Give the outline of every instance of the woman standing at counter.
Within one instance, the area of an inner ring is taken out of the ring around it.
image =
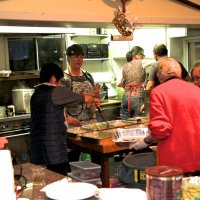
[[[68,68],[64,71],[64,78],[62,81],[63,85],[67,85],[66,86],[71,88],[71,90],[78,94],[90,94],[90,95],[99,97],[99,90],[97,89],[101,89],[95,86],[93,77],[87,71],[83,71],[81,68],[83,64],[84,53],[82,48],[81,46],[77,44],[72,44],[74,45],[69,46],[67,50],[67,59],[69,64]],[[97,122],[96,119],[95,113],[96,107],[94,103],[89,104],[91,105],[78,105],[77,107],[69,108],[66,109],[66,115],[77,125],[81,125],[93,123]]]
[[[125,91],[122,99],[121,110],[121,118],[126,120],[128,118],[141,115],[141,111],[140,110],[143,103],[143,96],[142,98],[143,91],[143,87],[142,85],[145,79],[145,72],[143,68],[142,61],[142,60],[145,56],[144,54],[144,50],[139,46],[135,46],[126,54],[128,63],[124,64],[122,67],[121,75],[119,80],[118,83],[118,87],[124,87]]]
[[[69,46],[67,50],[67,59],[69,64],[68,68],[64,71],[64,79],[62,80],[62,84],[68,87],[73,91],[78,94],[87,94],[91,95],[95,97],[99,97],[99,93],[100,87],[97,86],[99,85],[95,85],[94,80],[91,74],[86,71],[83,71],[81,68],[83,64],[84,53],[82,48],[81,46],[77,44],[72,44],[74,45]],[[66,108],[66,117],[69,124],[79,126],[88,124],[95,123],[97,122],[95,113],[96,107],[97,106],[93,103],[85,105],[78,105],[75,107]],[[75,161],[79,160],[80,154],[82,152],[76,151],[72,151],[69,153],[71,160],[71,161]],[[99,163],[99,159],[95,159],[91,157],[92,161]]]
[[[152,90],[150,96],[150,119],[148,127],[151,132],[151,134],[143,139],[135,140],[138,141],[134,143],[129,147],[137,150],[145,148],[152,142],[158,140],[157,155],[157,159],[158,165],[174,166],[182,169],[187,176],[187,173],[200,175],[200,151],[199,147],[200,141],[200,127],[199,123],[200,119],[200,91],[198,87],[181,79],[181,68],[179,63],[173,58],[166,57],[158,61],[158,69],[157,74],[161,84]]]

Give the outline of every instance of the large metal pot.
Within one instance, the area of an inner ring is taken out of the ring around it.
[[[18,114],[23,114],[30,113],[30,101],[31,97],[34,92],[34,89],[13,89],[12,92],[12,100],[15,107],[15,112]]]

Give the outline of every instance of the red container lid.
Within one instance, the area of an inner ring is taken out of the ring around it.
[[[154,166],[152,167],[148,167],[145,171],[147,175],[158,177],[171,177],[178,176],[183,174],[183,170],[177,167],[169,166]]]

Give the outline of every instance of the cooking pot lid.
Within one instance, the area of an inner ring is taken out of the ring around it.
[[[171,177],[178,176],[183,174],[183,170],[177,167],[169,166],[152,166],[154,167],[150,167],[145,170],[146,174],[151,175],[149,176],[162,177]]]

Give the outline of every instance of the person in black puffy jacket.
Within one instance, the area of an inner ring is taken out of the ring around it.
[[[30,144],[30,149],[31,163],[41,165],[45,165],[47,169],[54,171],[61,174],[66,175],[69,170],[69,166],[67,154],[67,147],[66,132],[67,127],[65,126],[64,107],[71,107],[79,105],[77,104],[91,103],[94,101],[97,105],[100,104],[100,100],[88,95],[83,95],[77,94],[70,89],[61,85],[61,80],[64,76],[61,68],[57,65],[53,63],[49,63],[42,66],[40,73],[40,84],[36,86],[35,91],[31,98],[31,121]]]

